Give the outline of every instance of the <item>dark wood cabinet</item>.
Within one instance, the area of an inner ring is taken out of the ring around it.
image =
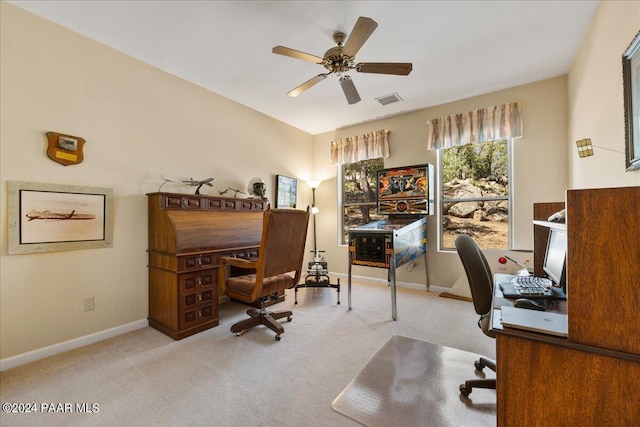
[[[149,325],[176,339],[180,339],[215,326],[219,325],[218,297],[218,272],[220,256],[232,256],[249,259],[257,257],[261,238],[263,213],[269,201],[256,199],[240,199],[198,195],[163,193],[152,193],[148,195],[149,308]]]
[[[624,187],[587,190],[568,190],[567,198],[568,251],[567,255],[568,307],[570,340],[577,343],[611,349],[640,356],[640,187]]]
[[[565,203],[543,203],[534,205],[534,254],[537,274],[544,255],[548,227],[564,227],[567,232],[567,301],[564,310],[568,315],[568,338],[562,338],[502,327],[494,310],[492,322],[496,334],[497,378],[497,426],[545,426],[549,425],[588,426],[613,425],[618,426],[637,425],[640,418],[640,399],[636,391],[640,374],[640,316],[639,312],[640,290],[639,282],[640,274],[640,187],[568,190]],[[566,224],[544,223],[544,219],[566,205]],[[561,308],[562,302],[555,301],[549,309]]]

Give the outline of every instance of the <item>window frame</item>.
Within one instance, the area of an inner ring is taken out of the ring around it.
[[[483,197],[475,198],[453,199],[445,198],[443,192],[443,152],[441,149],[437,150],[438,174],[438,201],[436,210],[438,218],[438,223],[437,227],[438,233],[437,240],[439,252],[455,252],[456,248],[443,248],[443,235],[444,231],[443,222],[443,204],[449,201],[499,201],[508,200],[508,225],[507,248],[482,248],[492,250],[512,250],[513,246],[513,216],[514,218],[513,203],[514,195],[513,191],[514,187],[513,150],[513,138],[505,139],[507,147],[507,157],[508,163],[507,167],[508,175],[508,196]],[[488,142],[497,142],[495,141],[485,141]]]
[[[337,213],[338,217],[337,219],[338,223],[337,232],[337,242],[338,246],[347,246],[349,242],[345,240],[344,223],[344,212],[346,206],[371,206],[374,210],[373,214],[377,214],[377,200],[370,202],[360,203],[356,203],[345,205],[344,200],[344,186],[345,182],[344,177],[344,173],[345,165],[349,164],[358,163],[365,161],[382,159],[382,169],[384,169],[384,158],[380,157],[363,160],[355,162],[341,164],[337,165],[337,182],[338,208]],[[375,183],[374,191],[377,191],[377,182]],[[373,181],[377,181],[377,177],[376,175]]]

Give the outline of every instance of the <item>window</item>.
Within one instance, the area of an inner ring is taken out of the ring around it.
[[[458,234],[467,234],[473,237],[483,249],[509,249],[510,195],[509,175],[510,167],[510,147],[507,140],[502,140],[477,144],[468,144],[439,150],[440,176],[440,208],[441,221],[440,248],[444,250],[454,249],[454,241]]]
[[[379,220],[387,217],[376,214],[376,203],[377,201],[376,190],[377,171],[384,168],[384,160],[382,157],[374,159],[366,160],[353,163],[343,164],[341,168],[341,201],[343,214],[341,219],[342,223],[342,231],[340,244],[346,244],[348,241],[348,235],[347,230],[352,227],[355,227]]]

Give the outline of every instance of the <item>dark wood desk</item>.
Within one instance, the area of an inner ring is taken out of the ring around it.
[[[640,419],[640,397],[637,392],[638,382],[640,378],[640,355],[571,342],[571,329],[567,338],[509,328],[503,328],[500,321],[500,306],[513,304],[513,300],[504,298],[499,286],[494,286],[494,308],[491,319],[492,329],[496,334],[497,388],[497,416],[498,426],[551,426],[555,425],[576,426],[600,426],[604,425],[627,426],[636,425]],[[568,305],[566,301],[553,300],[548,302],[548,311],[568,313]]]

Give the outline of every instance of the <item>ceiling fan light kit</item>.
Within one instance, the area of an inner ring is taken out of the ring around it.
[[[385,63],[381,62],[355,63],[355,55],[371,35],[378,25],[373,19],[365,17],[359,17],[348,38],[345,33],[339,31],[333,34],[333,39],[337,46],[331,48],[325,52],[324,58],[282,46],[277,46],[272,49],[273,53],[291,57],[324,66],[329,72],[320,74],[305,82],[287,93],[291,98],[299,95],[332,74],[340,77],[339,81],[348,103],[354,104],[362,100],[350,76],[346,73],[352,70],[363,73],[368,73],[394,75],[408,75],[412,70],[412,63]]]

